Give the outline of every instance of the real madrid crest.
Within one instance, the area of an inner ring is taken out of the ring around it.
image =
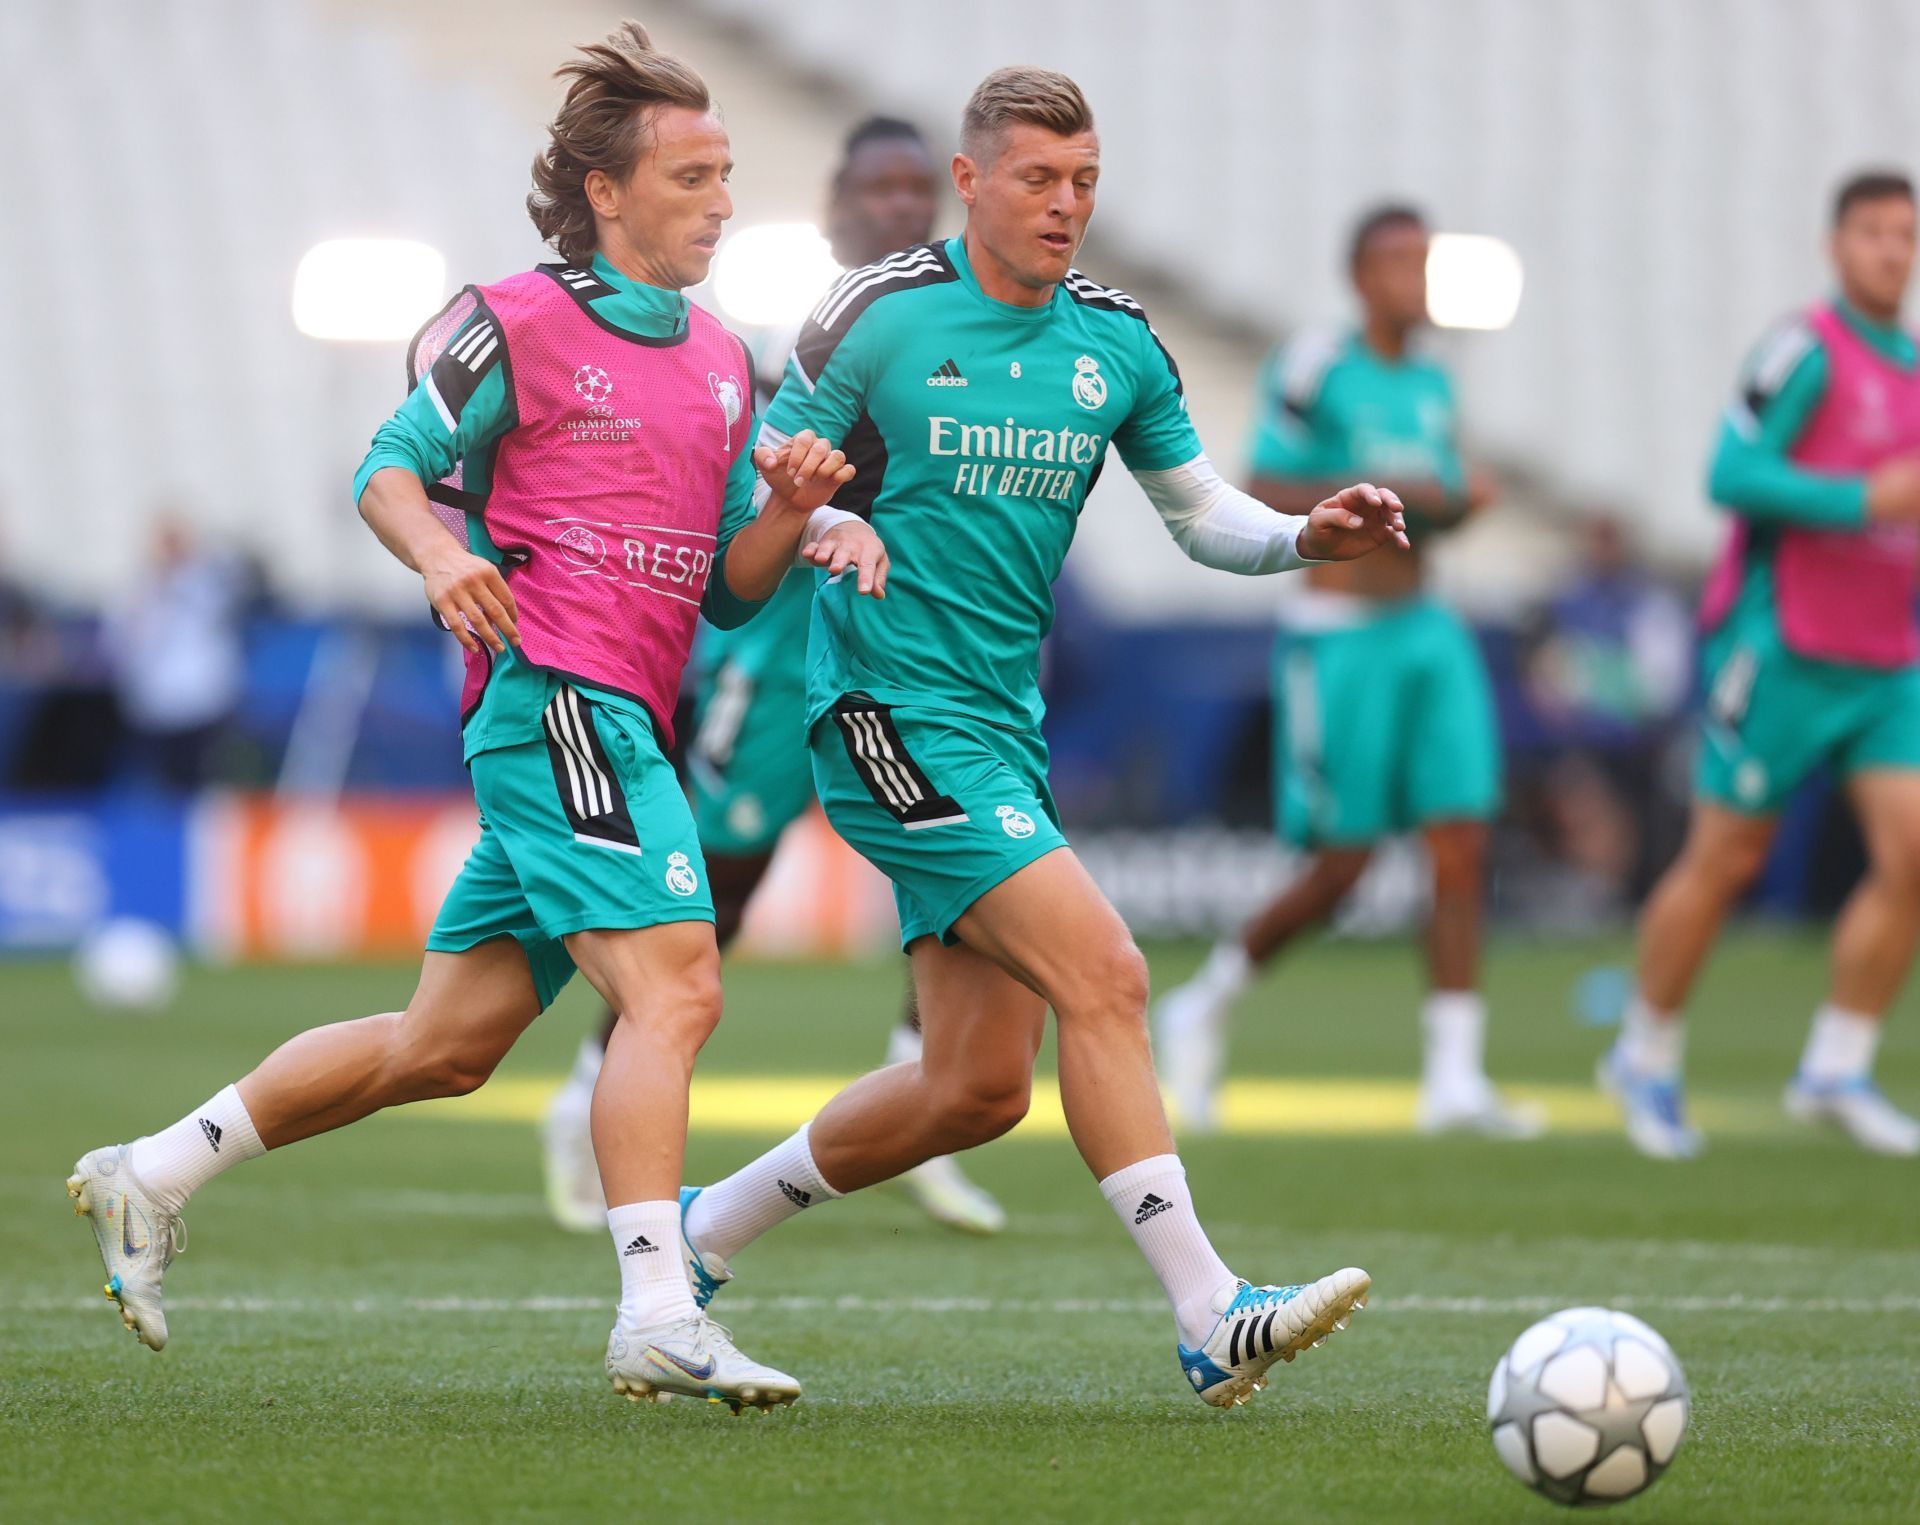
[[[1101,407],[1107,399],[1107,384],[1099,373],[1097,360],[1088,355],[1082,355],[1075,360],[1075,373],[1072,380],[1072,396],[1080,406],[1089,410],[1095,410]]]

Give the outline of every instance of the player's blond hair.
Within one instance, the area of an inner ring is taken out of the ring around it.
[[[983,168],[1000,154],[1007,128],[1016,123],[1035,125],[1065,137],[1093,130],[1095,123],[1091,108],[1077,83],[1064,73],[1028,66],[1012,66],[998,69],[983,79],[973,92],[962,114],[960,151]]]
[[[542,238],[572,264],[590,261],[597,245],[596,222],[585,192],[586,175],[596,168],[618,182],[626,180],[650,144],[650,125],[656,111],[666,105],[711,110],[711,98],[705,82],[692,67],[655,49],[644,27],[628,20],[602,41],[587,45],[554,73],[568,82],[563,102],[549,128],[549,143],[534,160],[527,210]]]

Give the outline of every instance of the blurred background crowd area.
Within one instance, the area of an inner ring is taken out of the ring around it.
[[[421,318],[462,281],[494,279],[544,258],[521,207],[559,60],[630,12],[704,72],[725,112],[739,165],[731,236],[816,222],[841,133],[870,110],[903,114],[945,150],[966,91],[990,67],[1019,60],[1069,70],[1101,119],[1106,173],[1083,267],[1140,295],[1183,370],[1199,432],[1230,477],[1241,478],[1261,356],[1288,332],[1352,318],[1341,253],[1354,215],[1389,197],[1494,250],[1492,319],[1467,311],[1434,344],[1457,378],[1468,450],[1501,484],[1495,505],[1439,549],[1435,586],[1472,619],[1494,680],[1508,764],[1508,807],[1495,838],[1495,915],[1548,930],[1622,918],[1678,841],[1697,701],[1692,599],[1720,529],[1700,487],[1706,450],[1744,352],[1774,318],[1822,292],[1826,196],[1842,173],[1920,140],[1920,99],[1895,67],[1920,38],[1920,10],[1893,0],[1325,0],[968,4],[935,50],[917,9],[867,0],[796,9],[763,1],[502,0],[9,0],[0,14],[0,190],[21,214],[0,221],[0,266],[15,292],[0,339],[0,950],[61,946],[106,914],[138,914],[210,948],[408,946],[418,929],[374,888],[397,874],[425,904],[472,829],[457,736],[455,649],[347,501],[351,469],[403,388],[402,341],[334,338],[293,311],[296,269],[329,239],[402,239],[433,254]],[[1062,581],[1046,676],[1057,797],[1072,833],[1141,931],[1216,931],[1286,869],[1270,831],[1269,654],[1288,579],[1228,579],[1184,563],[1123,471],[1105,473]],[[1820,779],[1792,806],[1759,900],[1783,915],[1830,910],[1858,868],[1858,842]],[[1388,854],[1348,916],[1353,931],[1403,920],[1420,877]],[[753,321],[752,283],[694,293],[738,325]],[[839,925],[789,930],[799,946],[867,934]],[[112,197],[71,172],[77,162],[115,165]]]

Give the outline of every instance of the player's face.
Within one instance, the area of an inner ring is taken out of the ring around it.
[[[663,107],[655,112],[651,125],[651,143],[625,181],[618,183],[597,170],[587,176],[587,192],[600,219],[601,248],[619,268],[630,268],[649,283],[675,290],[695,285],[706,278],[724,223],[732,216],[733,206],[727,183],[733,166],[728,135],[715,114],[683,107]]]
[[[1353,269],[1354,284],[1370,319],[1398,329],[1407,330],[1424,321],[1427,313],[1426,267],[1430,237],[1422,226],[1409,222],[1394,222],[1379,229],[1368,239]]]
[[[829,212],[829,231],[835,258],[848,268],[872,263],[894,251],[927,241],[931,235],[938,193],[933,162],[924,146],[909,138],[871,140],[855,151],[839,183]]]
[[[1015,123],[1006,130],[997,155],[987,164],[979,165],[962,153],[953,160],[954,188],[969,210],[968,229],[1015,283],[1036,291],[1062,282],[1071,266],[1093,212],[1100,166],[1098,136],[1091,131],[1065,136],[1028,123]]]
[[[1854,304],[1871,315],[1890,318],[1899,312],[1912,272],[1916,251],[1916,207],[1906,197],[1890,196],[1854,204],[1832,233],[1830,247],[1843,291]]]

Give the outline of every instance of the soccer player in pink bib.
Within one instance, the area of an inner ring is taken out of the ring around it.
[[[700,78],[630,23],[563,66],[568,91],[535,169],[529,213],[562,262],[460,293],[414,340],[408,400],[378,432],[354,484],[362,516],[399,560],[421,575],[432,608],[466,649],[462,742],[481,814],[481,836],[440,910],[408,1008],[308,1031],[160,1133],[84,1155],[67,1184],[79,1212],[90,1215],[122,1322],[155,1351],[167,1342],[161,1278],[183,1239],[179,1213],[189,1194],[230,1165],[398,1104],[475,1090],[577,967],[618,1012],[591,1117],[623,1292],[605,1363],[616,1389],[638,1399],[678,1393],[764,1409],[798,1397],[794,1379],[746,1358],[694,1303],[684,1268],[679,1201],[691,1066],[722,1010],[713,908],[691,812],[662,754],[698,615],[726,627],[750,618],[798,558],[845,573],[864,592],[882,595],[887,565],[878,540],[862,521],[809,520],[852,472],[841,453],[811,435],[750,454],[752,366],[740,343],[681,293],[704,278],[731,206],[729,141]]]
[[[1763,867],[1785,799],[1816,767],[1827,766],[1844,782],[1866,838],[1871,866],[1835,926],[1830,985],[1784,1103],[1794,1117],[1837,1124],[1868,1150],[1898,1156],[1920,1154],[1920,1122],[1898,1111],[1874,1084],[1871,1071],[1885,1011],[1907,976],[1920,928],[1920,404],[1920,350],[1899,319],[1916,252],[1916,197],[1907,176],[1875,171],[1850,178],[1836,196],[1830,246],[1839,292],[1780,325],[1758,347],[1722,425],[1709,490],[1734,516],[1727,546],[1702,599],[1709,687],[1690,832],[1679,857],[1652,893],[1640,924],[1637,981],[1619,1041],[1601,1064],[1600,1081],[1619,1097],[1631,1142],[1652,1157],[1691,1157],[1702,1143],[1686,1116],[1681,1085],[1682,1008],[1726,913]]]

